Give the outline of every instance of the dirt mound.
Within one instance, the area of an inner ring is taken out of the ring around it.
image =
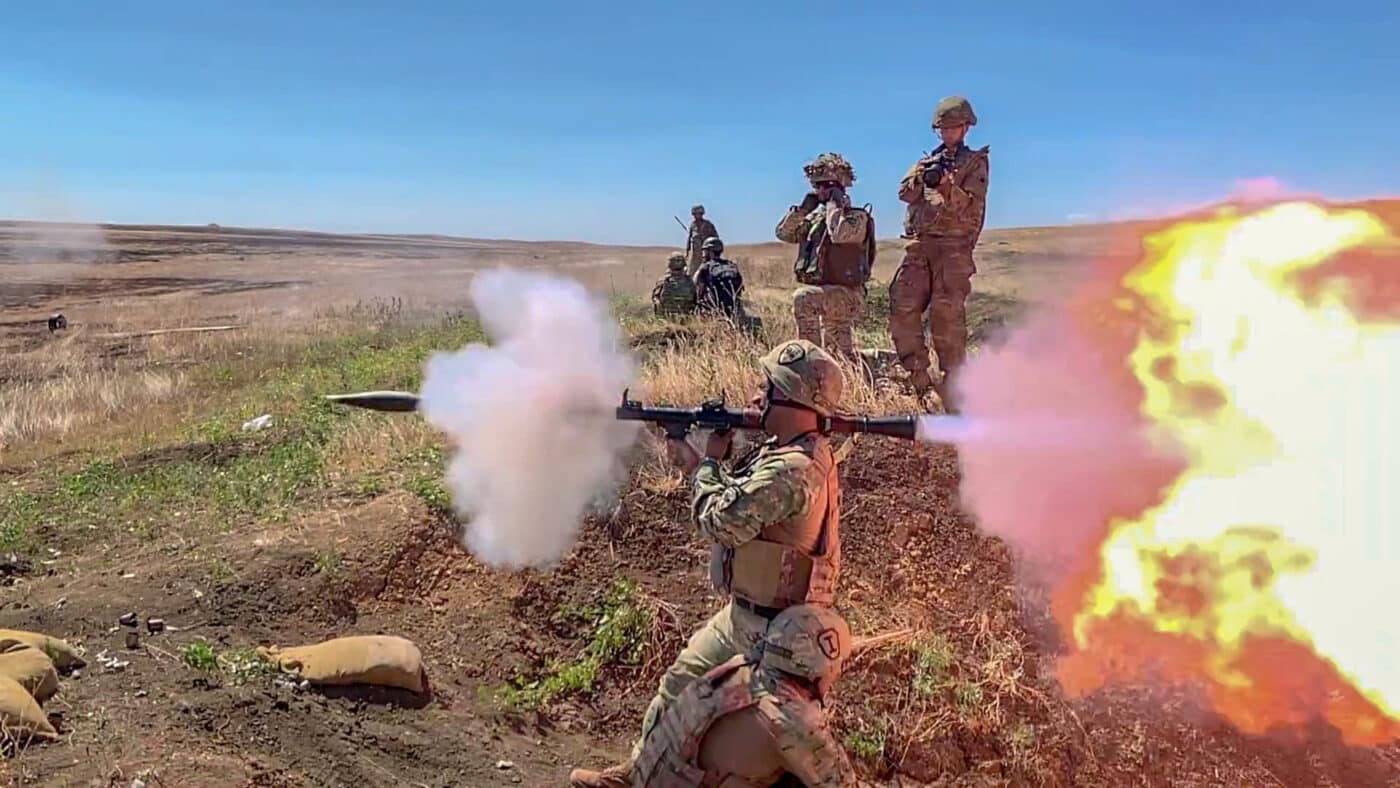
[[[82,784],[154,774],[165,785],[559,785],[573,764],[605,764],[625,752],[658,679],[690,631],[720,605],[707,586],[705,546],[688,525],[688,491],[648,492],[634,486],[618,511],[589,518],[576,549],[548,571],[505,572],[483,565],[460,546],[458,526],[406,491],[353,502],[264,530],[223,535],[202,544],[148,545],[56,563],[48,575],[19,577],[0,611],[0,626],[46,631],[83,647],[91,667],[68,679],[46,710],[58,713],[66,745],[29,748],[5,765],[26,784]],[[863,439],[845,465],[843,608],[858,635],[909,625],[921,633],[915,641],[862,654],[838,687],[833,723],[865,776],[882,783],[958,785],[1400,785],[1395,749],[1348,749],[1320,729],[1290,740],[1244,738],[1183,690],[1116,689],[1077,701],[1064,700],[1053,677],[1056,642],[1040,590],[1017,580],[1015,558],[1000,541],[982,536],[957,506],[957,460],[952,451]],[[432,686],[431,696],[356,690],[320,692],[266,672],[247,656],[258,645],[300,645],[346,634],[395,634],[419,644]],[[614,595],[622,582],[641,628],[637,653],[594,663],[600,620],[619,615]],[[535,704],[501,703],[503,686],[525,697],[566,665],[597,670]],[[170,629],[127,651],[120,614],[165,617]],[[94,658],[103,651],[130,664],[107,668]]]

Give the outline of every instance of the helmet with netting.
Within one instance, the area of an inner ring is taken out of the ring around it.
[[[845,188],[850,188],[857,178],[852,165],[838,153],[828,152],[820,155],[804,166],[804,172],[811,183],[818,183],[824,181],[833,181],[839,183]]]

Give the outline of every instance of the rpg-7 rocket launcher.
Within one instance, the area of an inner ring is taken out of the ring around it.
[[[628,397],[628,390],[624,390],[621,404],[616,408],[615,418],[619,420],[648,422],[660,425],[669,437],[682,438],[693,428],[724,431],[734,429],[757,430],[762,429],[760,412],[752,409],[732,409],[725,406],[723,400],[712,400],[694,408],[646,407]],[[868,433],[908,440],[917,439],[918,415],[875,417],[844,415],[819,417],[818,430],[825,434],[845,434]],[[326,399],[343,404],[380,411],[409,412],[418,410],[419,397],[413,393],[396,391],[371,391],[351,394],[327,395]]]
[[[616,410],[617,420],[650,422],[660,425],[670,438],[684,438],[691,428],[725,431],[733,429],[762,430],[761,412],[752,409],[740,410],[727,408],[722,400],[710,400],[695,408],[645,407],[636,401],[630,400],[625,389],[621,404]],[[837,416],[819,417],[818,430],[824,434],[870,433],[910,440],[916,439],[917,417],[913,415],[881,417]]]

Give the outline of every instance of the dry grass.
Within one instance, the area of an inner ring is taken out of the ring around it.
[[[307,319],[293,320],[253,305],[238,315],[243,327],[232,332],[174,333],[151,336],[112,336],[169,328],[208,325],[211,319],[230,315],[207,315],[188,305],[169,307],[154,303],[131,305],[117,300],[92,322],[0,358],[0,458],[8,462],[34,462],[61,448],[105,446],[132,450],[163,431],[172,418],[185,419],[207,410],[210,397],[217,397],[290,363],[311,343],[358,333],[367,333],[431,317],[404,313],[401,301],[368,302],[316,310]]]

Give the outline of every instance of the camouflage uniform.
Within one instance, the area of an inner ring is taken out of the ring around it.
[[[730,601],[695,633],[662,678],[643,720],[642,733],[632,752],[634,760],[666,707],[694,681],[733,657],[753,654],[771,620],[785,608],[801,604],[832,605],[839,573],[840,557],[839,514],[840,490],[833,450],[824,435],[810,432],[784,445],[771,438],[727,472],[716,460],[705,458],[694,473],[692,515],[698,530],[712,541],[711,578],[717,589],[730,596]],[[802,340],[790,340],[771,351],[759,361],[773,387],[783,398],[772,404],[796,404],[830,416],[844,389],[839,365],[819,347]],[[632,769],[630,763],[598,773],[577,770],[570,778],[573,786],[624,786]]]
[[[863,208],[851,207],[843,192],[840,198],[809,208],[811,196],[801,206],[791,206],[774,231],[778,240],[799,245],[793,270],[800,285],[793,293],[793,310],[799,337],[837,352],[852,361],[859,361],[854,345],[853,330],[865,308],[865,284],[874,265],[876,246],[874,222],[868,205]],[[835,181],[847,190],[855,180],[854,169],[840,154],[825,153],[805,166],[804,171],[814,188],[823,181]]]
[[[953,151],[942,145],[913,165],[900,183],[899,198],[908,204],[903,234],[906,241],[904,258],[890,285],[891,312],[890,331],[901,364],[909,372],[916,389],[925,390],[930,385],[928,352],[924,335],[923,317],[926,310],[935,351],[945,379],[936,387],[947,404],[951,377],[964,361],[967,336],[966,302],[976,268],[972,253],[984,225],[989,172],[988,147],[973,152],[963,143]],[[933,128],[949,124],[977,124],[972,108],[964,98],[953,96],[941,101],[935,111]],[[955,178],[950,186],[934,188],[926,185],[922,176],[929,167],[952,166]]]
[[[697,298],[695,283],[685,272],[686,260],[684,253],[675,252],[668,259],[668,274],[657,282],[652,294],[655,315],[661,316],[676,316],[690,314],[696,310]]]
[[[702,250],[702,245],[707,238],[713,237],[718,238],[719,234],[714,224],[703,216],[705,210],[703,205],[694,205],[692,209],[693,222],[689,225],[686,252],[688,260],[688,273],[693,277],[704,260]]]
[[[662,715],[640,750],[632,777],[633,788],[680,788],[684,786],[771,786],[788,774],[813,788],[843,788],[857,784],[849,758],[828,727],[823,705],[851,647],[850,632],[844,620],[831,608],[809,605],[790,606],[775,618],[764,634],[761,657],[734,656],[691,684]]]
[[[741,271],[736,263],[723,257],[724,245],[719,238],[709,238],[701,245],[705,259],[694,275],[694,280],[698,309],[713,314],[721,314],[737,322],[742,312],[742,299],[744,286]]]

